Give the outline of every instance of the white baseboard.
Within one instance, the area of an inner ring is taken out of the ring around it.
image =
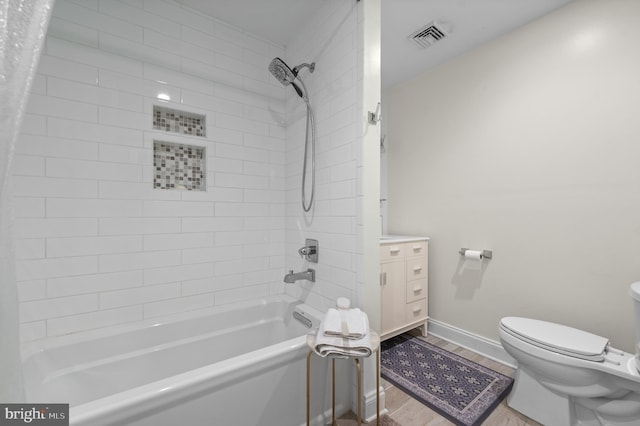
[[[376,424],[377,414],[376,394],[375,390],[364,395],[363,396],[363,410],[362,414],[364,422],[368,424]],[[381,385],[378,390],[379,394],[380,411],[379,415],[382,416],[388,413],[386,406],[386,402],[385,393],[383,386]],[[356,412],[357,408],[352,411]]]
[[[429,319],[428,324],[428,333],[475,352],[488,358],[514,368],[516,367],[516,362],[504,349],[500,343],[461,329],[437,320]]]

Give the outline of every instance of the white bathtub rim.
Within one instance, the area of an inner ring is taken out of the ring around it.
[[[143,385],[70,407],[70,419],[72,425],[98,425],[98,420],[108,415],[108,424],[115,423],[142,416],[152,411],[162,410],[169,403],[188,399],[193,396],[210,392],[233,381],[301,358],[308,350],[306,334],[269,346],[266,350],[262,348],[221,361],[168,377]],[[144,320],[138,322],[76,333],[51,339],[44,339],[29,343],[23,353],[23,361],[33,354],[47,350],[110,337],[151,327],[204,317],[217,314],[276,303],[284,303],[288,305],[287,314],[292,315],[294,310],[301,312],[314,323],[307,333],[314,333],[324,314],[289,295],[281,294],[240,302]]]
[[[206,316],[246,308],[282,301],[297,307],[304,303],[286,294],[279,294],[240,302],[236,302],[184,312],[140,320],[134,323],[121,324],[59,336],[45,338],[38,340],[23,343],[21,352],[23,362],[32,355],[45,350],[71,345],[102,338],[110,337],[144,328],[160,326],[165,324],[195,319]],[[312,308],[306,307],[313,312],[317,312]]]
[[[195,369],[112,395],[70,408],[71,425],[94,425],[96,420],[108,414],[118,413],[114,416],[109,417],[109,422],[118,422],[156,410],[165,408],[167,403],[187,399],[195,395],[215,389],[241,377],[272,367],[277,364],[290,362],[305,354],[307,350],[306,336],[301,336],[270,346],[268,351],[261,349],[237,356],[231,359]]]

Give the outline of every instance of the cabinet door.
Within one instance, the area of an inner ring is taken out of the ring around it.
[[[403,326],[406,320],[406,268],[404,260],[400,261],[381,264],[381,282],[382,286],[381,297],[382,301],[381,318],[381,332],[384,334],[397,328]]]

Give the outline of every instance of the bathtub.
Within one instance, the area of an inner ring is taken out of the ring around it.
[[[25,381],[28,401],[47,403],[70,403],[70,425],[189,425],[280,426],[305,424],[306,417],[306,334],[318,326],[321,313],[288,296],[282,295],[174,317],[166,321],[144,322],[138,325],[58,338],[53,343],[39,342],[25,347],[24,358]],[[321,397],[313,402],[312,410],[323,411],[326,384],[325,380],[316,380],[311,392]],[[326,366],[314,361],[312,375],[326,377]]]

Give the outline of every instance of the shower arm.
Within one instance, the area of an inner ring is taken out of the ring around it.
[[[313,73],[315,69],[315,62],[310,63],[312,64],[306,63],[299,64],[299,65],[294,67],[292,71],[293,71],[296,77],[300,70],[304,68],[308,68],[311,74],[312,73]]]

